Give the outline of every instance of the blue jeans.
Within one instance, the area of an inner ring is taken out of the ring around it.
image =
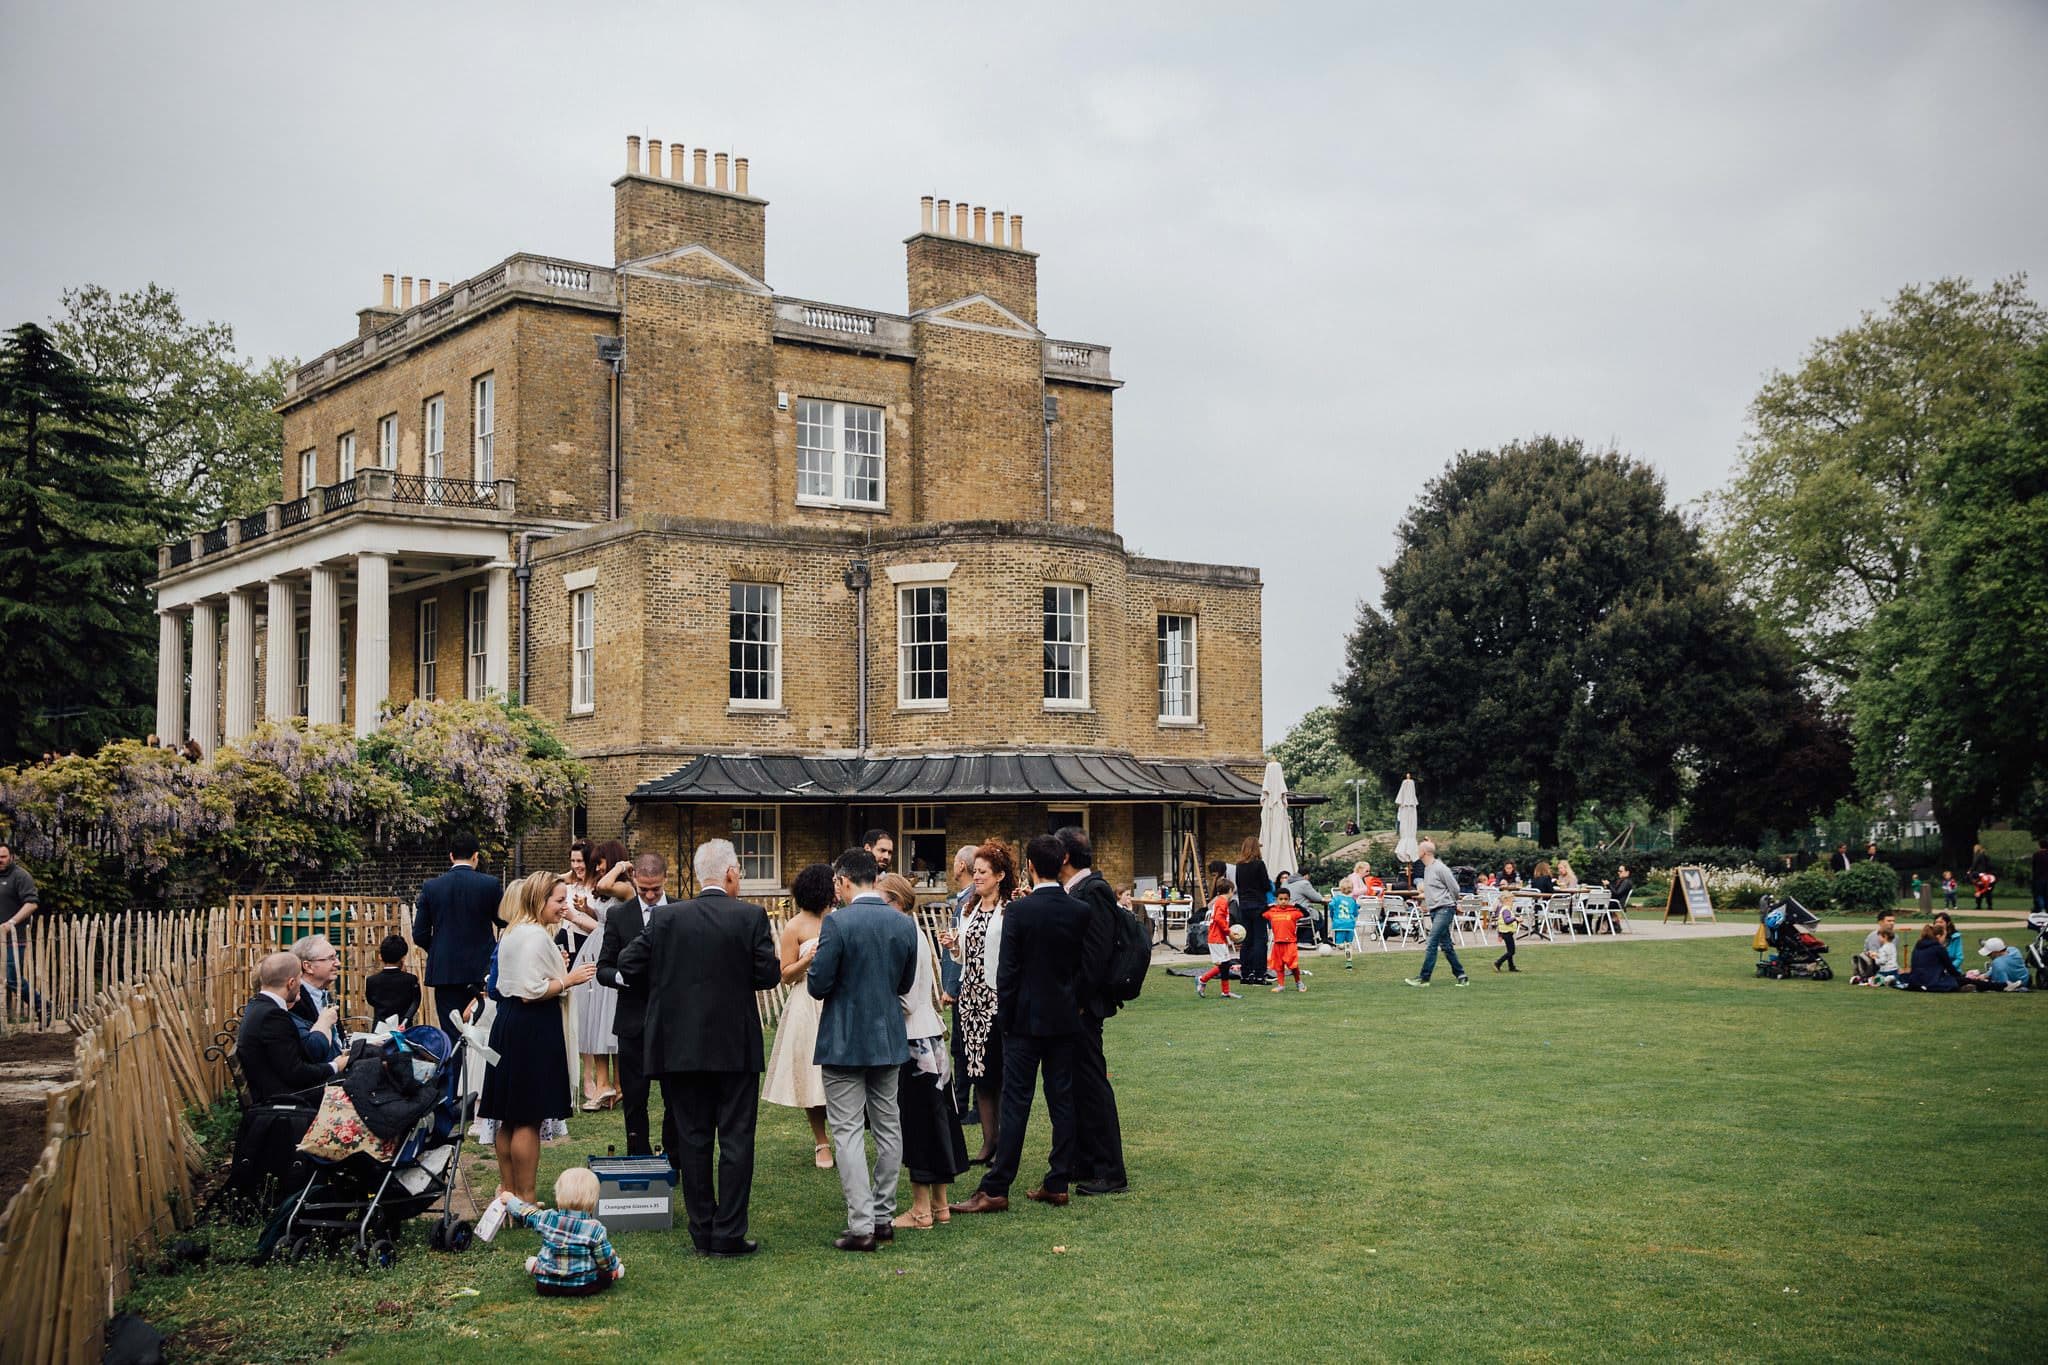
[[[1443,907],[1432,912],[1431,929],[1419,978],[1424,981],[1429,981],[1440,949],[1456,977],[1462,978],[1466,975],[1450,939],[1450,932],[1455,913],[1454,907]]]

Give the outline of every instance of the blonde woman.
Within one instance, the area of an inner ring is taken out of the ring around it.
[[[575,1019],[569,1008],[569,991],[595,977],[593,964],[570,970],[552,936],[569,903],[567,885],[555,872],[539,871],[510,886],[499,909],[507,927],[498,944],[492,999],[497,1005],[488,1040],[499,1060],[486,1071],[478,1108],[481,1117],[494,1121],[500,1188],[529,1203],[534,1202],[542,1127],[550,1120],[566,1121],[573,1109],[577,1081]]]
[[[1561,858],[1557,864],[1555,881],[1556,889],[1563,891],[1581,890],[1579,881],[1569,861]]]
[[[898,1229],[929,1229],[937,1222],[950,1222],[948,1184],[968,1169],[967,1152],[961,1125],[950,1095],[951,1077],[940,1004],[939,962],[930,937],[919,928],[916,975],[910,991],[901,997],[910,1054],[900,1069],[897,1090],[904,1167],[913,1185],[913,1204],[893,1220]],[[911,882],[896,873],[885,873],[877,878],[876,891],[915,922],[915,894]]]

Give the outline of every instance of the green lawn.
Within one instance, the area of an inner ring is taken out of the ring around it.
[[[1160,974],[1110,1032],[1134,1192],[1056,1210],[1033,1206],[915,1234],[877,1256],[846,1256],[827,1245],[841,1223],[835,1176],[813,1169],[802,1116],[770,1107],[763,1116],[752,1228],[764,1251],[740,1263],[694,1258],[682,1233],[621,1235],[628,1278],[614,1294],[591,1302],[538,1301],[519,1267],[533,1240],[520,1230],[454,1258],[409,1242],[397,1271],[226,1266],[143,1282],[128,1303],[198,1353],[234,1360],[324,1356],[392,1362],[498,1355],[506,1359],[879,1359],[910,1351],[956,1358],[1206,1357],[1420,1359],[1766,1358],[2035,1359],[2048,1303],[2048,1099],[2042,1098],[2048,995],[1932,997],[1822,983],[1756,981],[1746,939],[1524,950],[1521,976],[1480,971],[1471,987],[1403,988],[1414,954],[1315,959],[1312,990],[1227,1005]],[[542,1180],[615,1136],[618,1120],[598,1115],[547,1155]],[[1040,1172],[1048,1135],[1040,1111],[1027,1148],[1026,1184]],[[223,1234],[215,1254],[224,1263],[242,1243]]]

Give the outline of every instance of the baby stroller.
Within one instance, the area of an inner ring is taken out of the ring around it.
[[[1795,899],[1776,900],[1767,894],[1761,902],[1760,925],[1753,944],[1760,956],[1756,970],[1757,977],[1772,979],[1803,978],[1822,981],[1832,979],[1833,972],[1825,957],[1829,949],[1827,943],[1809,930],[1818,924],[1818,918]]]
[[[2048,912],[2036,911],[2029,914],[2027,924],[2036,931],[2037,938],[2025,951],[2024,956],[2032,977],[2032,985],[2034,990],[2048,990]]]
[[[282,1242],[286,1259],[295,1263],[321,1251],[336,1252],[349,1242],[358,1260],[384,1269],[393,1266],[405,1224],[427,1213],[438,1213],[428,1238],[433,1249],[460,1253],[473,1238],[472,1223],[455,1215],[452,1201],[472,1099],[463,1085],[463,1042],[452,1044],[439,1028],[418,1026],[358,1045],[341,1081],[370,1133],[396,1142],[388,1161],[362,1151],[334,1160],[309,1156],[312,1173],[303,1190],[287,1201],[266,1242]]]

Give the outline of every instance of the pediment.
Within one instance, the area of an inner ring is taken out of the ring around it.
[[[1036,327],[985,294],[977,293],[924,310],[914,316],[921,319],[982,328],[1037,337],[1043,335]]]
[[[767,284],[702,244],[691,244],[629,262],[619,268],[625,273],[691,279],[743,289],[747,292],[766,294],[773,293]]]

